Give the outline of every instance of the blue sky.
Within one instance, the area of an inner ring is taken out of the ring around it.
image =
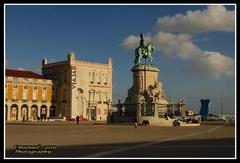
[[[25,6],[19,5],[5,7],[5,25],[6,35],[5,40],[6,46],[5,61],[7,68],[18,68],[29,69],[40,72],[42,58],[47,57],[50,62],[65,60],[69,51],[75,52],[77,59],[87,61],[106,63],[108,57],[112,57],[113,61],[113,103],[116,103],[118,99],[124,100],[127,95],[127,89],[132,86],[132,72],[129,70],[132,68],[134,59],[134,51],[140,32],[143,32],[146,37],[154,41],[157,50],[153,55],[154,59],[153,64],[157,66],[160,70],[159,80],[163,83],[167,99],[174,98],[176,102],[180,97],[184,97],[186,101],[188,109],[198,112],[200,108],[200,99],[209,97],[212,101],[210,112],[218,114],[221,113],[220,100],[220,93],[223,97],[224,113],[234,113],[235,78],[234,76],[235,46],[235,40],[234,23],[232,17],[235,6],[214,6],[210,7],[205,5],[183,5],[119,6],[110,5],[108,6],[83,6],[79,5],[63,6],[56,5],[50,6],[39,6],[35,5]],[[168,51],[174,48],[174,52]]]

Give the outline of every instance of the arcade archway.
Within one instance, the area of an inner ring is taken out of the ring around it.
[[[12,106],[11,104],[10,113],[10,120],[18,120],[18,105],[14,104]]]
[[[31,111],[30,118],[33,120],[37,120],[38,114],[38,106],[36,105],[32,105],[31,107]]]

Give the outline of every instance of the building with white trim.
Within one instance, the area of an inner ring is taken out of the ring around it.
[[[77,117],[75,116],[80,116],[80,118],[88,120],[107,120],[108,112],[110,108],[112,101],[112,61],[109,57],[106,64],[105,64],[75,60],[75,53],[69,53],[66,60],[52,63],[48,63],[47,59],[45,57],[42,61],[42,74],[47,78],[52,79],[53,83],[55,87],[55,92],[52,93],[56,95],[56,115],[59,117],[65,117],[68,119],[72,119]]]

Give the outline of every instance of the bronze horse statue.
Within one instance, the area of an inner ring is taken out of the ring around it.
[[[139,48],[138,46],[135,50],[135,58],[134,63],[136,64],[140,64],[140,61],[143,57],[145,60],[145,65],[146,63],[146,58],[150,57],[148,58],[150,58],[149,62],[152,62],[153,58],[152,57],[152,53],[155,49],[153,42],[152,42],[145,44],[145,40],[142,31],[140,34],[140,39]]]
[[[152,57],[152,52],[154,52],[155,48],[153,43],[151,43],[153,42],[149,43],[145,46],[139,46],[139,47],[135,49],[135,59],[134,63],[136,64],[140,64],[140,60],[143,58],[145,59],[149,57],[149,59],[150,57],[149,62],[152,62],[153,58]]]

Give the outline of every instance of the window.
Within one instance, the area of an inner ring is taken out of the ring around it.
[[[37,86],[34,86],[33,89],[36,90],[37,90]]]
[[[46,90],[46,86],[45,87],[44,85],[43,90]]]
[[[94,101],[94,92],[90,92],[89,95],[90,101]]]
[[[27,91],[25,89],[23,92],[23,100],[27,100]]]
[[[13,80],[14,83],[17,83],[18,82],[18,78],[14,77]]]
[[[7,89],[8,88],[8,84],[5,84],[5,88]]]
[[[46,99],[46,91],[43,91],[42,94],[42,100],[45,101]]]
[[[104,84],[107,85],[107,77],[105,75],[104,80]]]
[[[97,84],[100,84],[100,76],[97,76]]]
[[[23,78],[22,81],[22,83],[27,83],[27,79],[25,78]]]
[[[26,89],[27,89],[27,85],[24,85],[23,88]]]
[[[90,80],[89,78],[91,84],[95,83],[94,82],[94,73],[93,72],[89,74],[90,76],[89,75]]]
[[[37,100],[37,91],[35,89],[33,92],[33,100]]]
[[[103,96],[103,101],[106,102],[107,102],[107,96],[106,92]]]
[[[16,100],[17,98],[17,91],[15,89],[13,92],[13,99]]]
[[[97,100],[99,104],[101,101],[101,95],[99,91],[97,94],[96,92],[96,102]]]
[[[98,101],[101,102],[101,93],[99,91],[98,97]]]
[[[17,84],[13,84],[15,85],[12,87],[17,88]]]
[[[46,108],[42,108],[42,112],[40,113],[45,114],[46,114]]]

